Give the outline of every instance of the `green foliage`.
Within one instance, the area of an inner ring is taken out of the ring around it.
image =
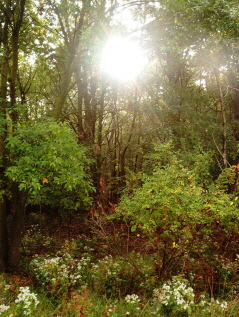
[[[142,187],[134,189],[132,195],[125,194],[122,198],[117,210],[117,215],[121,215],[128,220],[131,220],[133,231],[137,227],[139,227],[145,231],[152,232],[159,226],[167,230],[171,228],[175,232],[180,226],[180,222],[186,221],[187,222],[191,216],[200,217],[200,213],[195,213],[195,210],[200,210],[203,204],[201,187],[196,186],[193,174],[179,163],[173,155],[169,158],[169,162],[168,164],[164,161],[167,156],[164,152],[162,156],[162,161],[158,160],[154,169],[151,174],[143,174],[141,179],[143,184]]]
[[[203,161],[195,163],[191,168],[187,168],[170,152],[171,148],[168,144],[162,146],[161,150],[157,152],[158,156],[157,161],[154,157],[154,165],[150,173],[143,173],[141,178],[142,186],[134,188],[130,193],[125,193],[122,198],[115,215],[110,217],[122,217],[131,222],[132,230],[139,228],[150,234],[154,234],[155,230],[159,228],[164,236],[169,238],[173,241],[179,238],[190,239],[193,235],[197,225],[200,224],[203,231],[206,230],[206,226],[211,225],[216,222],[221,224],[229,229],[234,223],[234,229],[239,230],[235,221],[238,217],[237,208],[237,200],[217,187],[212,185],[206,189],[197,182],[200,175],[199,171],[194,170],[199,169]],[[206,178],[205,170],[202,168],[202,174]],[[168,156],[168,163],[164,160]],[[210,233],[210,226],[207,232]]]
[[[147,257],[149,258],[145,259],[139,254],[133,253],[123,257],[117,257],[107,256],[97,262],[98,263],[93,264],[91,273],[92,279],[92,286],[95,291],[99,294],[106,295],[107,297],[118,298],[126,295],[130,292],[137,293],[144,292],[150,294],[156,282],[155,269],[155,265],[153,258]]]
[[[209,151],[210,152],[198,151],[193,151],[189,153],[184,153],[184,158],[186,157],[188,158],[188,162],[186,162],[186,166],[192,166],[192,170],[197,184],[204,187],[204,188],[208,188],[213,182],[213,173],[215,173],[213,169],[214,165],[213,158],[213,152]]]
[[[89,165],[91,161],[87,156],[87,152],[85,147],[77,143],[76,139],[72,131],[68,128],[66,124],[61,124],[51,121],[47,121],[34,124],[26,124],[18,127],[14,135],[7,138],[7,148],[11,164],[6,171],[6,175],[10,180],[19,184],[19,190],[28,192],[30,197],[29,202],[34,203],[43,203],[52,205],[56,205],[73,209],[84,206],[90,203],[89,193],[93,190],[88,171]]]
[[[234,165],[227,168],[225,168],[219,176],[217,180],[217,183],[219,187],[220,188],[226,192],[236,192],[238,188],[238,172],[239,167],[238,165]]]

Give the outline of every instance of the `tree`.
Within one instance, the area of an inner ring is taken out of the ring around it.
[[[11,225],[9,231],[8,265],[13,268],[18,266],[20,259],[20,254],[21,234],[24,218],[24,213],[26,205],[30,203],[37,204],[42,203],[47,204],[65,209],[71,209],[84,208],[91,203],[90,194],[93,190],[89,176],[87,174],[90,162],[86,155],[86,150],[83,146],[78,144],[73,132],[66,125],[58,124],[53,121],[44,121],[33,124],[31,123],[24,126],[19,126],[14,134],[6,139],[7,147],[7,152],[10,157],[6,171],[5,176],[9,183],[17,187],[20,196],[11,201],[12,208],[11,215]]]
[[[1,184],[0,220],[0,229],[1,233],[0,244],[0,270],[3,270],[5,266],[7,255],[8,238],[7,233],[7,201],[6,192],[7,184],[4,176],[7,162],[5,145],[7,126],[7,113],[15,124],[17,120],[18,114],[16,108],[16,85],[18,65],[19,39],[20,31],[24,22],[25,0],[21,0],[16,3],[10,0],[6,0],[1,3],[2,20],[1,23],[1,45],[0,49],[2,53],[1,66],[1,79],[0,98],[1,102],[0,111],[1,124],[0,131],[1,156],[0,158],[1,170],[0,174]],[[12,188],[12,194],[15,200],[16,192],[14,188]],[[8,83],[9,85],[9,96],[8,93]],[[8,95],[10,100],[8,102]]]
[[[23,80],[20,76],[19,68],[24,65],[24,61],[19,61],[20,49],[23,54],[27,51],[25,34],[26,30],[29,26],[26,22],[30,17],[29,13],[33,10],[33,3],[29,3],[27,8],[25,0],[16,2],[11,1],[4,1],[1,5],[1,9],[3,20],[1,24],[1,51],[3,55],[1,62],[1,106],[0,110],[1,118],[1,176],[0,174],[1,184],[0,223],[0,269],[1,271],[8,267],[17,267],[19,260],[20,245],[24,211],[30,193],[40,189],[41,185],[34,174],[37,168],[42,171],[46,168],[38,165],[30,167],[33,169],[25,170],[26,174],[22,175],[17,168],[21,163],[25,159],[29,158],[30,150],[36,140],[32,140],[32,144],[15,152],[10,148],[11,140],[17,140],[16,132],[17,128],[23,124],[23,119],[31,120],[36,119],[41,115],[39,111],[35,118],[31,117],[30,109],[22,103],[27,101],[27,95],[32,85],[23,85]],[[81,158],[83,166],[88,161],[83,154],[84,150],[78,147],[79,151],[82,155],[77,154],[72,157],[63,157],[62,159],[71,163],[69,168],[63,164],[63,166],[60,158],[55,165],[67,169],[69,173],[72,167],[75,173],[78,169],[79,178],[66,175],[59,177],[55,176],[55,183],[59,190],[68,192],[75,191],[78,183],[78,195],[72,193],[71,208],[78,206],[80,203],[76,201],[76,195],[81,202],[86,201],[87,194],[91,188],[90,183],[84,182],[84,174],[82,166],[79,162]],[[55,136],[59,136],[58,151],[65,146],[65,151],[71,153],[69,149],[61,140],[61,127],[63,135],[65,131],[66,141],[73,147],[78,144],[71,141],[69,134],[62,126],[58,126]],[[39,130],[29,128],[28,132],[31,132],[36,138],[42,137],[46,144],[49,140],[40,135]],[[11,135],[13,132],[13,139],[7,137],[7,130]],[[7,220],[10,220],[9,233],[7,229]],[[23,137],[20,143],[24,145],[25,139]],[[79,187],[80,182],[85,185],[84,188]],[[20,99],[23,107],[19,107],[19,101]],[[34,135],[33,131],[38,131],[38,135]],[[54,130],[53,122],[50,127]],[[8,156],[12,155],[12,161]],[[20,133],[24,134],[23,128]],[[44,129],[48,129],[45,124]],[[16,166],[11,166],[12,162]],[[55,147],[55,153],[58,153]],[[28,108],[26,112],[24,108]]]
[[[228,148],[233,146],[231,142],[235,130],[233,120],[231,120],[231,110],[235,109],[235,101],[233,108],[230,98],[235,99],[235,89],[232,98],[227,78],[232,71],[233,44],[238,36],[238,22],[235,18],[235,14],[238,10],[238,3],[234,0],[226,2],[220,1],[209,2],[205,1],[192,1],[188,2],[176,1],[161,1],[157,13],[149,5],[148,12],[155,18],[147,26],[148,34],[158,61],[159,72],[156,80],[161,88],[160,99],[156,91],[155,102],[159,116],[164,118],[163,130],[170,128],[172,137],[178,142],[178,147],[188,146],[188,149],[198,146],[214,148],[217,153],[217,160],[222,169],[232,162]]]

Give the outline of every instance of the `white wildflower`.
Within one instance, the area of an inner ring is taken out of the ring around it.
[[[10,308],[10,306],[2,304],[1,306],[0,304],[0,313],[4,312]]]
[[[125,297],[125,301],[128,303],[134,304],[139,302],[140,301],[139,296],[135,294],[130,294],[132,295],[128,295]]]

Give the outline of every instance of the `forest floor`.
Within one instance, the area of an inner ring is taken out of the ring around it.
[[[75,316],[82,317],[86,316],[93,317],[107,316],[111,317],[134,316],[229,316],[234,317],[239,316],[238,274],[239,270],[239,259],[225,259],[217,260],[207,257],[203,259],[187,254],[178,247],[171,246],[165,241],[150,239],[141,232],[131,232],[129,225],[122,221],[115,221],[107,220],[105,215],[79,214],[30,213],[27,218],[23,234],[22,249],[22,261],[19,271],[11,274],[1,274],[0,279],[0,315],[4,317],[19,316],[56,316],[60,317]]]

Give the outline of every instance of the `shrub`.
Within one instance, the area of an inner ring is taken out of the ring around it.
[[[128,257],[117,257],[107,256],[100,260],[96,263],[92,265],[91,272],[92,282],[92,286],[95,292],[99,294],[105,294],[109,297],[113,297],[118,298],[126,295],[133,292],[136,293],[145,292],[146,294],[150,293],[155,285],[156,279],[155,268],[155,264],[152,258],[147,261],[142,258],[142,256],[133,252],[132,254],[128,255]]]
[[[18,183],[20,190],[29,193],[28,203],[37,204],[41,203],[58,206],[63,208],[74,209],[88,206],[91,202],[90,194],[93,190],[92,183],[89,176],[89,166],[91,161],[87,155],[87,149],[82,145],[78,144],[74,134],[66,124],[57,123],[53,121],[48,120],[34,124],[25,123],[27,124],[18,127],[14,135],[7,137],[7,148],[11,164],[6,171],[6,176],[12,181]]]
[[[186,256],[193,260],[199,258],[213,258],[212,250],[213,242],[215,238],[215,233],[221,233],[221,237],[229,237],[239,233],[239,229],[238,198],[226,193],[215,185],[210,185],[207,189],[199,184],[199,180],[195,173],[194,166],[186,169],[176,157],[170,153],[170,149],[165,145],[165,154],[162,149],[159,155],[158,161],[154,160],[154,165],[149,172],[141,174],[141,185],[137,184],[124,193],[118,206],[115,213],[109,216],[110,219],[121,218],[130,223],[132,232],[140,228],[149,239],[154,239],[155,244],[158,248],[158,260],[159,266],[158,271],[159,277],[168,277],[182,273],[182,267],[180,259]],[[168,155],[169,159],[168,164],[164,158]]]

